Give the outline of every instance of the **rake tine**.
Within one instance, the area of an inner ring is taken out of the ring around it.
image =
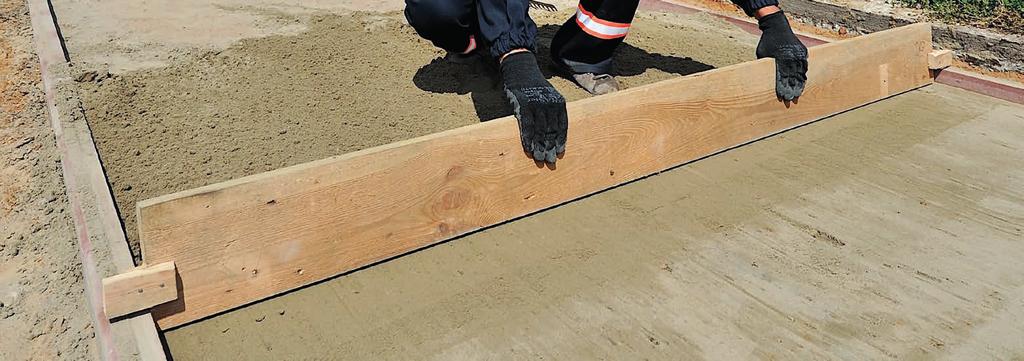
[[[530,8],[531,8],[553,12],[557,10],[557,9],[554,5],[538,1],[532,0],[530,0],[529,3]]]

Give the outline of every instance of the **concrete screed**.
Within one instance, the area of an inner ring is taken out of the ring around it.
[[[1017,260],[1024,256],[1024,170],[1024,108],[938,84],[863,108],[527,218],[475,234],[165,333],[175,359],[271,359],[317,357],[409,359],[514,358],[530,359],[653,358],[1011,358],[1024,356],[1024,267]],[[73,58],[82,69],[81,96],[126,223],[133,223],[133,201],[440,130],[506,114],[480,75],[441,81],[457,72],[429,64],[442,54],[416,39],[397,14],[349,14],[352,3],[329,8],[263,2],[253,5],[187,2],[152,25],[162,3],[55,1]],[[643,15],[619,64],[636,71],[625,82],[631,86],[750,59],[757,39],[703,16]],[[382,106],[364,103],[386,91],[402,96],[402,104],[389,105],[384,117],[370,116]],[[402,51],[381,65],[371,46]],[[278,115],[245,108],[269,99]],[[541,23],[556,24],[569,12],[539,16]],[[564,79],[553,79],[572,98],[581,98]],[[111,9],[108,22],[89,21],[99,12]],[[282,86],[296,90],[289,99],[272,91]],[[356,82],[341,71],[374,76]],[[364,101],[332,97],[365,93]],[[401,4],[385,3],[372,10],[393,10]],[[435,119],[416,116],[426,106]],[[350,56],[333,63],[327,56]]]
[[[534,359],[651,358],[655,359],[832,358],[1011,358],[1023,356],[1024,278],[1019,260],[1023,256],[1024,172],[1010,165],[1024,161],[1024,115],[1023,108],[937,84],[577,202],[166,333],[167,340],[177,359],[200,359],[214,355],[277,360],[297,355],[362,359],[475,359],[483,357]]]

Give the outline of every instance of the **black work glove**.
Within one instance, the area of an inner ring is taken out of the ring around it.
[[[501,62],[500,67],[505,92],[514,110],[515,116],[518,120],[524,150],[536,161],[556,162],[558,154],[564,152],[565,148],[568,123],[565,101],[563,97],[545,78],[541,73],[534,54],[529,52],[522,52],[509,55]]]
[[[793,32],[788,21],[783,12],[779,11],[765,16],[759,19],[759,28],[763,31],[756,52],[757,58],[774,57],[776,64],[776,95],[783,100],[790,101],[800,96],[804,89],[808,64],[807,60],[808,56],[807,48],[802,44]]]

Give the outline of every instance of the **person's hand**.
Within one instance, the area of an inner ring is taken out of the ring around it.
[[[776,65],[776,93],[779,98],[785,101],[790,101],[799,97],[802,93],[807,79],[806,75],[808,67],[808,54],[807,49],[794,34],[787,19],[781,10],[758,18],[759,28],[763,31],[756,52],[758,59],[767,57],[774,58]]]
[[[527,51],[508,54],[501,60],[500,67],[506,95],[514,110],[515,116],[518,120],[523,148],[534,160],[555,163],[559,154],[565,151],[568,123],[565,101],[564,97],[547,81],[541,73],[534,54]]]

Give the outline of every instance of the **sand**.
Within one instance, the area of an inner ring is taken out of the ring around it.
[[[80,73],[82,101],[134,253],[139,258],[134,205],[141,200],[445,130],[512,114],[497,79],[485,65],[461,66],[442,60],[444,53],[418,38],[399,13],[353,13],[342,15],[321,15],[310,17],[306,32],[298,35],[279,35],[243,40],[223,50],[205,51],[164,68],[139,70],[116,74],[91,71]],[[625,88],[752,59],[756,39],[729,28],[723,21],[704,15],[683,16],[643,15],[636,23],[630,43],[622,46],[616,58]],[[569,12],[557,14],[541,13],[541,62],[547,65],[547,44]],[[547,75],[569,100],[581,99],[587,94],[546,66]]]
[[[36,55],[32,41],[29,16],[23,0],[0,0],[0,360],[79,360],[97,357],[89,315],[86,311],[81,270],[74,230],[69,215],[60,171],[59,158],[46,110]]]

